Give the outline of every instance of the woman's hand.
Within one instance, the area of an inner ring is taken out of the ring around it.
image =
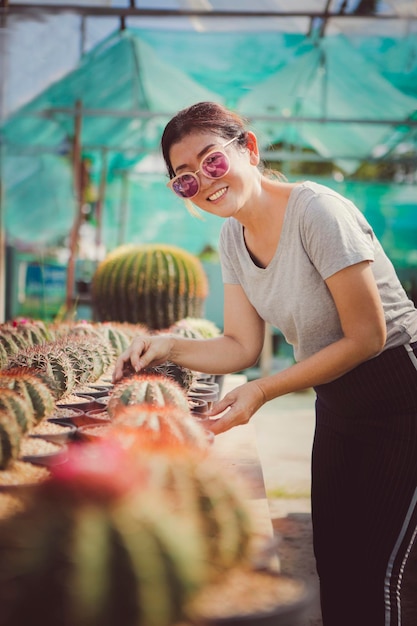
[[[170,335],[166,334],[157,336],[139,336],[135,338],[127,349],[118,357],[113,374],[113,382],[116,382],[123,377],[125,368],[130,364],[133,369],[137,372],[146,367],[158,365],[168,360],[174,343],[174,338]]]
[[[216,435],[226,431],[235,426],[248,423],[253,414],[266,402],[265,394],[257,381],[251,381],[230,391],[223,399],[216,403],[211,410],[207,414],[212,418],[203,424]],[[217,415],[221,415],[218,418],[214,419]]]

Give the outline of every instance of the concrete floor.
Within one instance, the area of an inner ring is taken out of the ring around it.
[[[315,421],[314,407],[315,397],[313,389],[303,392],[291,394],[274,400],[263,406],[252,419],[254,423],[257,436],[257,447],[262,466],[271,517],[275,535],[278,540],[278,554],[282,573],[306,580],[311,585],[314,596],[309,612],[307,626],[322,626],[321,614],[319,604],[318,579],[316,571],[312,540],[310,495],[311,479],[310,473],[311,453]]]

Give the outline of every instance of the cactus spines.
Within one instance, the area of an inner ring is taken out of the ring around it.
[[[45,626],[64,624],[68,626],[169,626],[183,619],[188,601],[204,582],[204,563],[201,557],[201,538],[191,523],[181,518],[161,501],[142,497],[141,488],[149,494],[149,487],[142,481],[132,489],[104,493],[93,489],[84,492],[81,484],[94,484],[95,477],[91,459],[87,471],[83,460],[79,479],[70,454],[69,460],[72,470],[72,480],[62,480],[59,473],[32,491],[32,503],[22,512],[0,522],[0,604],[2,608],[0,624],[10,626],[19,626],[32,620],[36,610],[36,622]],[[96,458],[96,473],[105,485],[104,474],[109,480],[126,475],[127,463],[107,465],[108,451],[95,445],[91,456]],[[92,444],[78,447],[77,454],[90,453]]]
[[[221,334],[221,330],[212,321],[205,318],[199,318],[187,317],[178,321],[171,327],[171,332],[180,334],[185,337],[196,338],[211,338],[219,336]]]
[[[10,462],[18,457],[20,448],[21,434],[21,429],[13,415],[10,414],[7,410],[0,407],[0,470],[6,469]]]
[[[55,406],[55,398],[53,389],[37,375],[36,371],[25,368],[16,368],[0,371],[0,388],[7,388],[12,389],[25,399],[29,399],[33,408],[35,422],[48,417],[53,413]]]
[[[34,369],[44,373],[54,381],[58,400],[63,396],[71,394],[76,383],[76,377],[69,357],[63,351],[56,342],[51,342],[46,344],[30,347],[9,358],[8,368],[21,367],[26,367]]]
[[[187,316],[200,316],[208,290],[208,281],[202,265],[197,257],[178,247],[160,244],[120,246],[111,252],[98,266],[92,280],[92,299],[96,317],[102,321],[114,321],[136,323],[141,323],[154,330],[168,328],[176,321]]]
[[[0,411],[3,411],[10,415],[16,422],[23,433],[27,431],[34,424],[34,409],[27,390],[23,388],[19,392],[13,389],[7,388],[2,388],[0,396]]]
[[[0,369],[2,369],[7,366],[8,360],[8,354],[2,342],[0,342]]]
[[[173,380],[160,376],[152,375],[138,374],[120,382],[114,387],[110,395],[108,405],[107,404],[109,415],[112,417],[120,406],[147,404],[151,404],[161,406],[174,406],[178,407],[184,411],[189,412],[188,400],[185,391]]]
[[[148,449],[160,450],[163,448],[172,446],[176,447],[183,446],[203,450],[208,449],[208,439],[204,428],[187,412],[172,406],[161,406],[144,404],[119,407],[115,412],[113,419],[115,427],[121,426],[140,431],[142,445]],[[116,430],[113,435],[117,436]]]
[[[141,373],[148,375],[162,376],[173,380],[179,384],[181,388],[187,392],[190,388],[195,378],[193,371],[180,365],[168,361],[163,364],[143,369]]]

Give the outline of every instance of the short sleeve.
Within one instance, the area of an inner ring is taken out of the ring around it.
[[[223,283],[226,284],[240,284],[238,276],[234,268],[233,259],[236,255],[232,253],[233,239],[230,230],[230,225],[227,220],[223,225],[220,233],[219,244],[219,251]]]
[[[311,261],[324,280],[340,270],[365,260],[374,261],[375,255],[375,238],[372,228],[358,208],[350,201],[334,193],[319,192],[314,194],[306,206],[301,226],[301,235],[305,249]]]

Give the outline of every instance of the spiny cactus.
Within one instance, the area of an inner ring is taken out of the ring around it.
[[[34,412],[34,418],[36,422],[48,417],[52,414],[55,408],[55,396],[48,380],[48,384],[41,379],[36,373],[36,371],[25,368],[15,368],[1,371],[0,372],[0,388],[8,388],[16,391],[19,395],[25,399],[29,398]]]
[[[44,323],[40,321],[29,320],[25,319],[17,319],[5,326],[15,333],[21,338],[25,345],[38,345],[50,340],[51,338]]]
[[[0,522],[0,625],[17,626],[35,621],[44,626],[115,626],[169,626],[183,619],[188,601],[202,586],[205,580],[205,565],[201,557],[201,538],[193,524],[172,511],[156,498],[143,497],[142,492],[151,495],[143,472],[132,475],[126,462],[115,456],[108,443],[100,446],[83,445],[74,447],[68,460],[52,479],[32,491],[32,503],[22,512]],[[92,457],[78,462],[80,467],[78,473],[74,454]],[[133,478],[133,484],[125,481],[127,475]]]
[[[33,426],[34,422],[34,409],[28,392],[26,388],[22,387],[19,392],[16,390],[8,388],[2,388],[0,395],[0,411],[3,411],[10,415],[14,419],[23,433]]]
[[[221,334],[221,330],[212,321],[205,318],[200,318],[186,317],[176,322],[170,330],[172,332],[180,334],[185,337],[198,338],[210,338],[219,336]]]
[[[0,342],[3,346],[5,350],[8,355],[13,355],[18,353],[21,349],[26,347],[29,345],[22,336],[19,336],[18,332],[14,330],[14,329],[7,325],[3,324],[4,325],[0,325]]]
[[[237,477],[227,472],[219,472],[217,466],[210,457],[204,459],[183,453],[181,458],[176,458],[174,463],[167,455],[155,457],[152,468],[151,482],[162,491],[164,498],[168,498],[175,509],[181,512],[193,515],[205,540],[205,560],[210,569],[210,576],[214,578],[231,568],[248,561],[254,529],[252,517],[245,498],[245,488],[237,482]]]
[[[161,406],[176,406],[189,413],[189,411],[187,395],[180,385],[173,380],[161,376],[138,374],[116,384],[110,395],[107,407],[110,417],[114,415],[119,407],[130,405],[151,404]]]
[[[113,250],[98,266],[92,280],[92,300],[96,318],[102,321],[114,321],[146,324],[149,329],[162,329],[170,327],[175,321],[187,316],[201,316],[204,302],[208,292],[208,281],[202,265],[197,257],[178,247],[160,244],[148,244],[146,245],[125,245]]]
[[[70,358],[76,377],[76,384],[82,384],[88,382],[95,382],[102,374],[106,372],[114,360],[112,349],[110,343],[98,335],[71,335],[64,337],[59,341],[59,345],[62,351]]]
[[[12,415],[5,409],[0,408],[0,469],[5,470],[11,461],[18,458],[20,447],[21,436],[22,432],[14,416]]]
[[[114,356],[118,357],[122,352],[128,348],[134,335],[146,334],[148,330],[144,325],[137,324],[135,325],[123,323],[111,322],[104,322],[102,323],[98,323],[98,330],[110,343],[112,347]]]
[[[8,354],[2,342],[0,342],[0,370],[7,366],[8,359]]]
[[[66,395],[71,394],[76,383],[76,376],[70,359],[63,351],[57,342],[52,342],[42,345],[29,347],[23,350],[9,358],[8,368],[21,367],[25,367],[32,368],[46,374],[50,378],[54,381],[57,397],[59,399]]]
[[[164,446],[177,445],[182,445],[203,450],[208,449],[208,440],[204,428],[187,412],[176,407],[144,404],[125,406],[116,409],[113,418],[113,425],[118,426],[125,426],[140,430],[144,447],[160,449]]]

